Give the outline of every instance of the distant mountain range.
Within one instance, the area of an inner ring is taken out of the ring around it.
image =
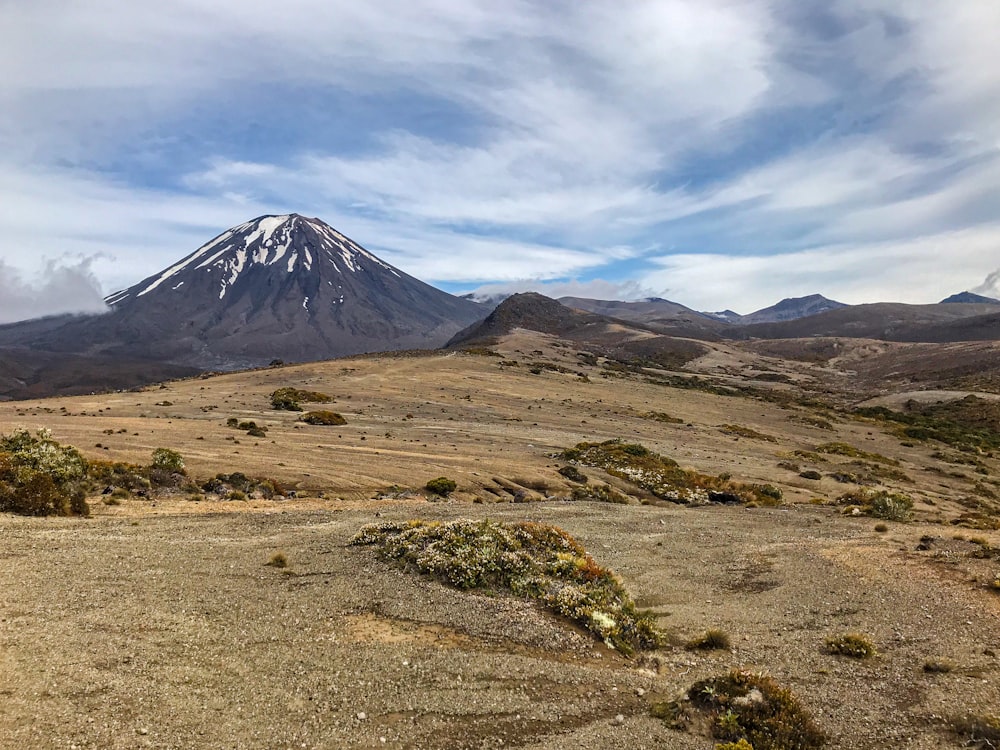
[[[208,370],[229,370],[285,362],[313,361],[368,352],[440,347],[490,339],[522,327],[562,337],[609,356],[675,365],[706,351],[705,341],[833,336],[921,342],[1000,339],[1000,301],[965,291],[934,305],[879,304],[848,306],[818,294],[786,300],[744,316],[731,311],[704,313],[659,297],[629,302],[564,297],[557,301],[536,293],[463,299],[437,289],[389,265],[319,219],[291,214],[259,217],[224,232],[173,265],[105,299],[111,309],[105,314],[43,318],[0,326],[0,397],[25,397],[127,387]]]

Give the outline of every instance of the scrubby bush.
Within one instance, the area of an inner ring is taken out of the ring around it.
[[[872,517],[884,520],[905,521],[910,517],[913,506],[913,500],[906,494],[868,488],[859,488],[858,490],[841,495],[837,500],[839,505],[860,506],[863,512]]]
[[[859,659],[867,659],[877,655],[877,651],[873,643],[865,635],[850,633],[826,639],[823,649],[830,654]]]
[[[447,496],[457,488],[457,483],[453,480],[443,476],[428,481],[425,485],[425,489],[432,493],[443,497]]]
[[[220,473],[213,478],[208,480],[200,486],[203,491],[216,494],[223,498],[234,499],[245,499],[250,495],[258,495],[264,499],[271,499],[276,496],[284,496],[287,492],[278,482],[272,479],[250,477],[241,472],[234,472],[230,474]]]
[[[728,674],[697,682],[688,691],[688,698],[696,708],[708,714],[713,736],[735,748],[751,747],[755,750],[816,750],[825,744],[826,736],[790,690],[782,687],[766,674],[735,670]]]
[[[444,523],[415,520],[404,522],[387,522],[363,527],[350,543],[357,545],[376,545],[382,557],[436,578],[459,589],[482,589],[505,592],[541,601],[545,606],[585,627],[608,645],[629,655],[638,649],[654,649],[664,641],[650,614],[639,612],[622,584],[613,572],[598,565],[575,539],[557,527],[533,523],[506,523],[487,520]]]
[[[276,390],[270,395],[271,407],[277,410],[302,411],[301,403],[329,403],[334,399],[327,394],[321,392],[305,390],[289,387],[284,387]]]
[[[337,426],[347,424],[347,421],[341,414],[327,410],[308,411],[297,420],[311,425],[330,426]]]
[[[579,443],[573,448],[564,450],[559,456],[565,460],[602,469],[609,474],[641,487],[661,499],[677,503],[706,502],[713,500],[728,502],[756,502],[762,504],[780,503],[781,491],[770,485],[752,486],[731,481],[728,475],[713,476],[682,468],[676,461],[656,453],[641,445],[614,439],[600,443]]]
[[[75,448],[61,445],[52,439],[50,431],[40,430],[34,435],[21,428],[9,435],[0,437],[0,510],[34,516],[55,515],[89,515],[89,508],[86,501],[87,463]]]
[[[184,473],[185,469],[184,461],[180,453],[174,450],[160,447],[154,450],[152,456],[151,468],[176,473]]]

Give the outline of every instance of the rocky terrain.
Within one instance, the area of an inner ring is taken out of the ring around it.
[[[0,513],[0,697],[0,746],[41,748],[380,747],[417,748],[712,748],[716,741],[698,720],[676,729],[661,710],[699,681],[737,669],[768,673],[795,694],[834,748],[956,748],[984,732],[1000,703],[1000,597],[996,594],[1000,461],[970,441],[992,439],[990,425],[943,429],[970,409],[934,405],[974,397],[973,409],[988,415],[995,387],[943,389],[905,424],[854,407],[875,402],[904,409],[924,357],[886,386],[876,363],[902,358],[910,345],[879,342],[712,344],[680,368],[605,355],[577,342],[517,327],[472,350],[370,356],[173,381],[136,392],[0,403],[0,433],[44,427],[91,460],[147,463],[156,447],[179,451],[195,488],[91,495],[89,518],[34,518]],[[350,539],[372,521],[487,519],[555,524],[573,535],[600,565],[612,569],[667,636],[662,647],[627,657],[534,601],[487,590],[464,591],[400,568]],[[566,448],[616,439],[640,445],[708,478],[781,491],[781,503],[678,504],[616,472],[574,461]],[[320,427],[299,421],[300,412],[271,409],[271,393],[284,386],[323,392],[347,424]],[[199,489],[206,479],[235,472],[272,479],[284,496]],[[857,660],[829,653],[827,640],[849,633],[864,635],[878,655]],[[864,498],[879,492],[912,500],[912,509],[891,518],[877,518]],[[726,634],[729,647],[706,651],[685,646],[712,628]],[[578,498],[580,486],[619,492],[625,504]],[[441,497],[424,486],[438,476],[455,480],[456,491]],[[586,486],[560,472],[570,465],[588,477]],[[995,366],[984,351],[980,375]],[[247,434],[250,420],[265,434]]]

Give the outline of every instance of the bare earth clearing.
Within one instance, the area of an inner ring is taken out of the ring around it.
[[[196,479],[234,471],[276,479],[298,490],[295,500],[126,499],[116,506],[91,498],[91,519],[0,517],[0,747],[7,748],[499,748],[712,748],[710,737],[671,729],[649,714],[652,702],[677,697],[696,681],[737,667],[767,671],[797,694],[838,749],[961,747],[947,720],[968,714],[996,714],[1000,701],[1000,596],[988,588],[1000,564],[977,553],[1000,544],[1000,532],[960,528],[950,523],[972,508],[995,515],[996,459],[982,458],[980,472],[940,457],[955,452],[931,442],[906,445],[878,425],[808,406],[652,384],[635,373],[602,378],[603,370],[547,336],[519,332],[497,347],[504,357],[464,354],[369,357],[181,381],[139,392],[0,404],[0,432],[44,426],[89,457],[145,463],[156,446],[178,449]],[[679,645],[710,628],[723,629],[734,641],[731,651],[693,652],[678,645],[626,660],[582,630],[523,600],[459,591],[382,563],[370,548],[347,546],[360,527],[375,520],[487,518],[554,523],[574,535],[601,564],[613,569]],[[769,508],[639,504],[650,495],[588,466],[582,471],[631,494],[632,505],[562,501],[571,489],[554,454],[577,443],[619,438],[639,443],[700,471],[781,487],[786,504]],[[915,520],[876,533],[874,518],[844,516],[834,499],[851,488],[827,475],[870,470],[849,456],[812,453],[834,441],[900,462],[884,486],[915,498]],[[270,410],[267,396],[282,385],[327,392],[349,424],[324,428],[296,423],[297,413]],[[866,633],[880,656],[864,662],[823,653],[824,639],[847,632]],[[441,474],[459,483],[450,500],[373,499],[392,485],[417,491]],[[777,370],[778,359],[744,361],[720,347],[700,368]],[[229,416],[264,424],[268,436],[256,439],[225,425]],[[265,565],[278,550],[288,556],[287,570]],[[821,480],[802,479],[792,465],[821,472]],[[723,431],[732,424],[777,441]],[[928,662],[950,663],[948,672],[925,672]],[[652,411],[682,419],[678,425],[653,419]],[[805,364],[784,368],[793,380]]]

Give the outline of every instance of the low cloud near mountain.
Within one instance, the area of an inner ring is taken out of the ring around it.
[[[0,323],[7,323],[39,317],[67,313],[95,313],[107,311],[101,287],[91,268],[94,258],[87,257],[72,261],[62,259],[48,262],[39,277],[33,280],[26,279],[15,269],[0,260]]]

